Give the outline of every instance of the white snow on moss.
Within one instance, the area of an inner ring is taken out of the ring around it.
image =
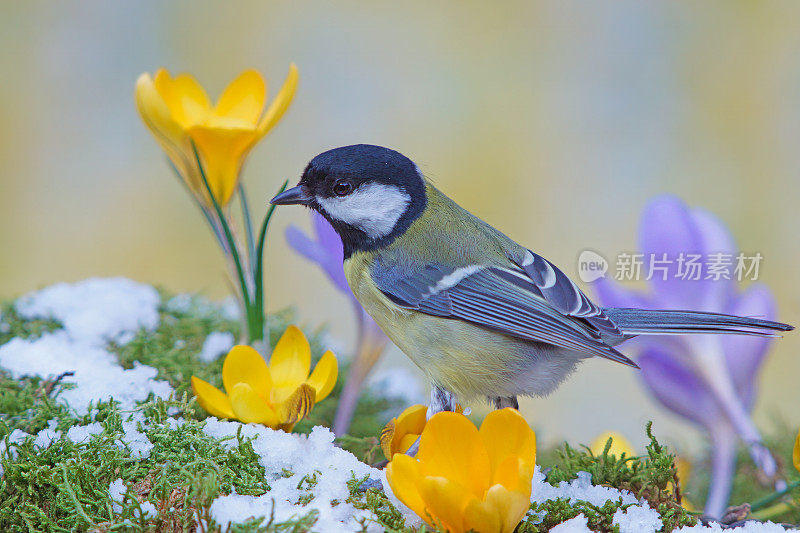
[[[687,526],[677,530],[678,533],[705,533],[709,532],[730,533],[785,533],[788,531],[798,531],[798,529],[785,529],[781,526],[772,522],[759,522],[753,521],[739,527],[723,529],[719,524],[713,523],[709,526],[696,525],[691,527]]]
[[[60,439],[62,434],[61,432],[56,430],[57,422],[56,420],[50,420],[48,423],[48,427],[41,430],[35,437],[34,444],[36,447],[44,449],[49,447],[54,442]]]
[[[592,533],[592,530],[588,528],[588,519],[581,513],[575,517],[559,524],[550,529],[550,533]]]
[[[576,479],[569,482],[563,481],[556,486],[551,485],[545,481],[545,476],[537,465],[533,478],[533,484],[531,500],[534,503],[540,503],[549,500],[553,500],[561,498],[569,499],[570,503],[578,501],[585,501],[600,507],[610,500],[615,502],[621,499],[623,504],[634,504],[639,503],[636,497],[629,491],[591,484],[591,475],[585,472],[579,472]]]
[[[229,332],[213,332],[206,337],[201,352],[197,355],[202,362],[210,363],[229,351],[234,346],[235,340],[233,334]]]
[[[150,393],[166,399],[173,390],[167,382],[154,379],[157,374],[156,369],[135,362],[133,369],[124,369],[117,361],[117,357],[102,348],[73,340],[63,331],[48,333],[37,339],[27,339],[15,338],[0,347],[0,366],[9,372],[16,379],[26,376],[37,376],[51,379],[66,372],[74,373],[63,378],[61,383],[73,383],[76,387],[62,391],[57,400],[64,403],[81,415],[87,414],[91,402],[118,400],[122,409],[132,409],[137,401],[145,400]]]
[[[108,490],[109,496],[112,501],[112,510],[116,513],[120,513],[122,510],[122,505],[126,491],[127,493],[127,487],[121,478],[119,478],[110,483]]]
[[[325,427],[315,427],[309,436],[286,433],[250,424],[246,425],[209,418],[203,431],[216,438],[235,436],[240,428],[243,436],[249,438],[254,437],[253,448],[260,458],[259,463],[264,467],[271,490],[262,496],[249,496],[234,494],[217,498],[211,506],[212,517],[225,529],[231,522],[241,522],[251,517],[270,516],[274,508],[275,520],[279,522],[306,515],[314,508],[320,512],[314,531],[359,531],[358,518],[371,518],[371,512],[357,510],[347,502],[349,492],[346,484],[354,474],[358,479],[368,475],[376,480],[380,479],[381,472],[359,461],[350,453],[333,445],[334,434]],[[304,483],[302,488],[297,487],[305,476],[316,476],[316,483]],[[301,497],[313,495],[313,500],[303,506]],[[236,439],[230,439],[225,445],[232,447],[236,445]]]
[[[84,426],[72,426],[67,432],[67,438],[77,444],[88,442],[92,437],[94,435],[102,433],[104,428],[102,424],[98,422],[94,422]]]
[[[114,443],[121,449],[127,449],[130,453],[132,458],[137,459],[144,459],[149,457],[150,453],[154,446],[144,433],[139,430],[139,423],[144,424],[145,421],[143,416],[140,412],[136,412],[127,420],[123,421],[123,436]]]
[[[0,458],[5,456],[15,460],[18,455],[18,451],[16,447],[30,437],[31,435],[19,429],[15,429],[2,440],[0,440]],[[4,472],[4,468],[0,462],[0,477]]]
[[[74,387],[62,392],[57,398],[80,415],[87,414],[90,403],[113,399],[119,401],[122,409],[132,409],[137,401],[145,400],[150,393],[166,399],[173,390],[167,382],[154,379],[157,374],[156,369],[137,363],[130,369],[124,369],[118,362],[116,356],[104,349],[110,339],[120,343],[131,339],[138,329],[154,330],[158,323],[158,309],[160,298],[155,288],[122,278],[92,279],[72,284],[61,283],[27,295],[19,299],[16,304],[17,311],[26,318],[54,318],[64,325],[64,329],[44,334],[36,339],[15,338],[0,347],[0,366],[11,373],[15,380],[28,375],[51,379],[66,372],[73,373],[62,378],[62,383],[73,383]]]
[[[620,533],[637,533],[649,531],[659,531],[663,527],[663,523],[658,512],[648,506],[632,506],[624,510],[618,508],[612,519],[612,524],[619,526]]]
[[[54,319],[60,322],[72,340],[92,345],[103,345],[110,340],[128,342],[139,328],[151,330],[157,326],[160,296],[153,287],[123,278],[92,278],[76,283],[60,283],[22,297],[16,302],[15,309],[25,319]]]

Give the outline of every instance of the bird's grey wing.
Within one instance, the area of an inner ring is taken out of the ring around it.
[[[610,341],[614,344],[621,342],[625,337],[613,320],[598,306],[591,301],[560,269],[541,256],[529,250],[524,250],[524,255],[520,258],[509,257],[516,268],[508,269],[514,274],[524,274],[535,285],[538,292],[546,301],[561,313],[582,320],[596,331],[605,341]]]
[[[397,305],[431,315],[465,321],[521,339],[546,343],[582,353],[600,356],[636,367],[632,361],[603,342],[596,328],[586,323],[583,318],[565,314],[545,299],[537,285],[524,271],[493,266],[473,265],[454,268],[432,263],[419,270],[400,265],[387,266],[377,261],[371,270],[372,279],[383,293]]]

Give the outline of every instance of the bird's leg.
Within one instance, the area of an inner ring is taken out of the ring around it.
[[[431,399],[427,414],[427,418],[430,419],[434,414],[445,411],[456,412],[456,402],[455,395],[451,392],[433,383],[431,390]]]
[[[431,399],[427,414],[427,419],[430,419],[434,414],[445,411],[456,412],[456,402],[454,394],[435,384],[431,387]],[[415,456],[419,449],[420,438],[417,438],[410,448],[406,451],[406,455]]]
[[[490,403],[492,403],[495,409],[500,409],[510,407],[514,409],[519,410],[519,406],[518,401],[516,395],[511,397],[489,397]]]

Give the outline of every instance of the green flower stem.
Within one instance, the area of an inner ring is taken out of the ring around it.
[[[255,243],[252,224],[252,220],[244,187],[242,183],[240,183],[238,189],[244,224],[246,235],[246,239],[250,271],[252,274],[255,270]]]
[[[253,303],[250,297],[250,292],[245,277],[238,249],[230,228],[225,218],[224,214],[211,189],[203,168],[195,143],[192,140],[192,147],[199,171],[207,192],[212,202],[226,239],[230,249],[230,254],[234,261],[242,293],[246,314],[246,323],[250,342],[263,339],[263,326],[259,332],[258,323],[263,324],[263,316],[259,318],[255,316]]]
[[[800,487],[800,479],[790,484],[784,489],[769,495],[755,502],[751,506],[751,513],[757,511],[763,508],[784,496],[793,490]]]

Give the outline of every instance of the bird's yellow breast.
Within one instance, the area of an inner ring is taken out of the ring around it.
[[[516,386],[514,377],[525,365],[523,360],[528,349],[523,342],[459,320],[437,317],[399,307],[386,297],[375,284],[370,275],[368,257],[363,253],[355,253],[345,261],[345,275],[354,294],[365,310],[391,339],[431,380],[462,397],[471,397],[484,395],[511,396],[522,393]]]

